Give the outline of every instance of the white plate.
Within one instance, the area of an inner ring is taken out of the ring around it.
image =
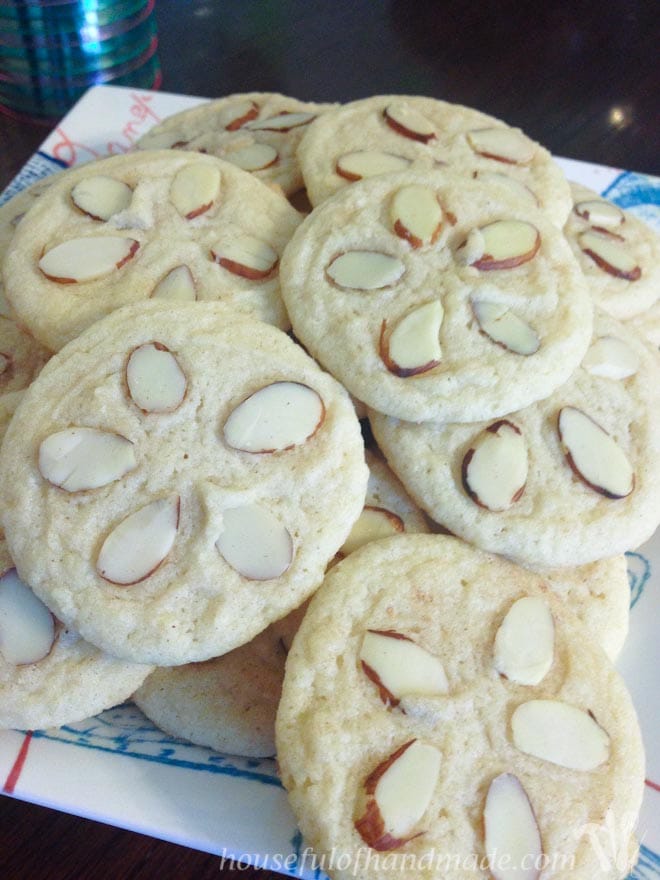
[[[86,721],[54,730],[26,733],[11,731],[0,732],[0,786],[7,795],[172,841],[214,854],[310,880],[322,875],[300,836],[272,760],[247,760],[223,755],[164,736],[133,705],[125,705]],[[634,696],[647,748],[647,787],[638,831],[642,844],[640,862],[630,878],[660,880],[660,743],[657,736],[660,709],[658,620],[660,616],[660,536],[659,532],[646,546],[628,556],[632,608],[630,634],[618,665]],[[109,86],[93,87],[66,116],[1,196],[0,203],[31,183],[65,165],[74,165],[111,153],[124,152],[159,119],[196,104],[204,99]],[[558,158],[569,178],[587,185],[640,216],[660,231],[660,178]],[[609,835],[626,833],[616,822],[601,835],[602,857],[607,860]]]

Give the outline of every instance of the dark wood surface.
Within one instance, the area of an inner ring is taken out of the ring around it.
[[[278,91],[308,100],[348,100],[380,93],[424,94],[478,108],[518,126],[558,155],[660,175],[660,69],[657,48],[660,43],[660,19],[657,0],[558,3],[518,0],[480,3],[390,0],[185,0],[156,0],[164,90],[210,97],[251,90]],[[0,876],[13,880],[101,880],[169,878],[276,878],[267,872],[221,869],[219,858],[0,796]],[[0,189],[6,185],[48,133],[48,127],[0,117]]]

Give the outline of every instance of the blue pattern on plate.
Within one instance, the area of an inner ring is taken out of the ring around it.
[[[273,759],[250,759],[227,755],[171,737],[159,730],[132,704],[124,704],[85,721],[46,731],[35,731],[34,737],[51,740],[91,749],[126,755],[133,758],[200,771],[243,778],[269,785],[281,787]]]
[[[631,874],[629,876],[628,880],[656,880],[660,875],[660,856],[643,845],[640,848],[640,855],[638,863]]]
[[[660,178],[627,171],[619,175],[604,191],[602,195],[619,205],[623,209],[628,210],[647,222],[656,229],[660,227]]]
[[[24,189],[42,179],[67,166],[63,163],[39,151],[31,157],[18,174],[0,195],[0,205],[7,201]]]
[[[651,573],[651,566],[649,560],[639,552],[627,551],[626,556],[628,577],[631,593],[631,600],[630,607],[633,608],[639,600],[650,577]]]

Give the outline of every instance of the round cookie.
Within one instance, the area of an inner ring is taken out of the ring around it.
[[[623,681],[579,622],[534,574],[449,537],[411,535],[376,542],[361,549],[332,570],[313,599],[289,653],[276,726],[278,758],[282,779],[304,838],[326,862],[323,866],[334,880],[357,876],[370,880],[391,877],[396,869],[410,878],[490,878],[490,868],[509,857],[507,877],[527,857],[527,875],[535,863],[544,867],[543,878],[620,880],[635,857],[636,842],[627,836],[617,842],[618,866],[603,867],[588,835],[611,809],[615,816],[636,817],[642,800],[644,773],[643,747],[633,706]]]
[[[541,208],[557,226],[562,226],[571,207],[569,187],[564,175],[547,150],[520,131],[493,117],[471,108],[427,97],[402,95],[381,95],[355,101],[325,113],[309,127],[298,148],[298,157],[311,203],[316,206],[343,187],[357,179],[407,167],[416,170],[431,170],[440,165],[447,165],[452,174],[502,179],[523,204]]]
[[[75,632],[61,624],[18,578],[6,548],[4,539],[0,537],[0,565],[3,572],[0,579],[0,728],[31,729],[45,729],[79,721],[126,701],[154,667],[123,661],[99,650],[84,640]],[[20,614],[20,636],[16,637],[12,628],[12,615]],[[35,650],[32,654],[14,652]]]
[[[8,429],[0,456],[5,535],[20,574],[63,622],[106,651],[135,662],[172,665],[209,659],[237,647],[298,606],[318,587],[327,564],[344,541],[363,504],[368,476],[359,425],[346,392],[279,329],[246,319],[219,303],[171,304],[143,303],[120,310],[92,327],[53,358],[24,397]]]
[[[135,702],[153,722],[170,734],[228,753],[256,757],[272,756],[275,752],[274,726],[287,652],[306,609],[305,604],[282,620],[276,622],[250,642],[220,657],[201,663],[157,669],[134,695]],[[343,557],[368,541],[399,532],[428,532],[426,518],[411,501],[398,480],[378,455],[367,450],[366,459],[369,469],[365,507],[338,555]]]
[[[660,298],[660,235],[632,213],[624,210],[593,191],[577,183],[571,183],[573,206],[564,228],[564,233],[583,271],[591,294],[596,305],[619,320],[626,320],[650,309]]]
[[[138,149],[179,149],[194,150],[215,155],[253,174],[264,182],[277,185],[289,196],[303,187],[302,175],[296,157],[297,146],[312,121],[320,114],[334,105],[303,102],[281,94],[255,92],[234,94],[172,115],[157,124],[137,142]]]
[[[239,168],[214,157],[190,152],[168,150],[127,154],[99,160],[69,171],[33,204],[26,222],[18,225],[4,261],[5,294],[20,321],[43,344],[56,351],[94,322],[120,306],[154,297],[170,300],[220,300],[251,316],[285,328],[289,325],[279,291],[278,259],[281,252],[301,218],[284,197]]]
[[[625,552],[648,540],[660,521],[660,367],[654,352],[628,328],[601,312],[596,317],[593,341],[584,359],[569,381],[546,399],[499,420],[473,424],[407,423],[370,412],[372,430],[390,465],[419,505],[455,534],[484,549],[502,554],[534,569],[581,565]]]
[[[323,204],[304,220],[285,249],[280,270],[283,295],[296,336],[313,356],[341,381],[354,396],[380,412],[409,420],[471,421],[504,414],[548,395],[569,377],[589,345],[593,308],[582,275],[562,234],[536,209],[525,207],[501,182],[460,178],[442,169],[424,172],[408,171],[384,175],[354,184]]]

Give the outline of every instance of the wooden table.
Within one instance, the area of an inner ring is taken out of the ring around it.
[[[307,100],[343,101],[380,93],[423,94],[475,107],[517,125],[558,155],[660,175],[660,71],[657,54],[660,32],[657,0],[562,4],[507,0],[479,3],[390,0],[230,0],[159,0],[156,5],[164,90],[210,97],[251,90],[278,91]],[[8,880],[126,880],[278,877],[266,871],[221,869],[219,858],[0,796],[0,875]],[[0,189],[6,185],[48,133],[48,128],[0,117]]]

